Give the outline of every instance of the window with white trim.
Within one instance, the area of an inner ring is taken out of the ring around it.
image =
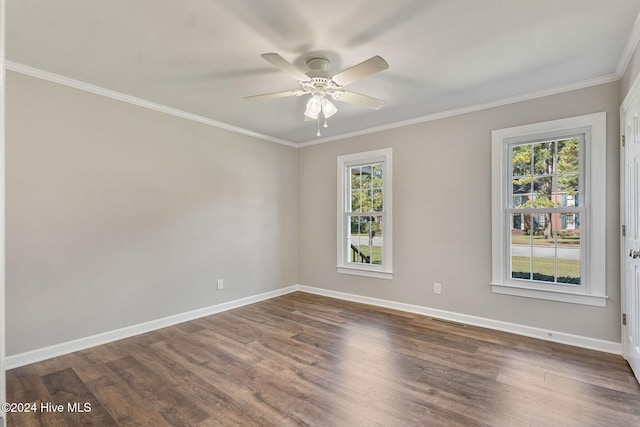
[[[388,279],[392,279],[392,222],[391,218],[392,206],[392,149],[379,150],[340,156],[338,160],[337,272]]]
[[[492,131],[492,291],[498,293],[599,306],[606,306],[605,243],[606,112]]]

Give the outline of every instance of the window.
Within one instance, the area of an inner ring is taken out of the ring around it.
[[[338,228],[337,269],[340,273],[361,275],[388,279],[392,279],[392,233],[391,208],[392,204],[391,189],[391,149],[379,150],[342,156],[338,156]]]
[[[605,210],[606,112],[493,131],[492,136],[492,235],[492,291],[498,293],[600,306],[606,306],[605,261]]]

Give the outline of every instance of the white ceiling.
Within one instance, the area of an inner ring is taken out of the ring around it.
[[[305,58],[322,53],[332,61],[332,71],[337,72],[378,54],[386,59],[391,68],[348,86],[349,90],[388,100],[386,106],[378,112],[336,101],[339,112],[329,120],[329,128],[321,130],[325,139],[460,108],[477,105],[619,73],[621,58],[640,9],[640,0],[196,0],[7,0],[7,60],[156,103],[270,137],[295,143],[316,140],[316,123],[302,121],[306,97],[281,98],[256,102],[244,101],[243,96],[295,89],[298,83],[289,75],[264,61],[259,54],[274,51],[305,70]]]

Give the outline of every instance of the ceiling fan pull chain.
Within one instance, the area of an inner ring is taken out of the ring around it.
[[[317,119],[317,134],[316,134],[319,138],[321,135],[319,121],[319,116]]]
[[[328,125],[326,117],[325,116],[324,123],[323,127],[325,128],[328,128]]]

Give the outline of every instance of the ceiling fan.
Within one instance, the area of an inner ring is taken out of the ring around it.
[[[332,76],[329,71],[331,64],[329,60],[323,57],[312,57],[306,60],[309,70],[305,73],[296,66],[276,53],[266,53],[261,55],[268,62],[293,76],[300,85],[300,89],[244,97],[244,99],[252,101],[292,96],[312,95],[306,105],[306,109],[304,113],[305,121],[317,120],[318,124],[317,136],[321,136],[319,127],[320,113],[324,118],[324,128],[328,127],[326,119],[334,115],[337,109],[330,99],[366,107],[377,110],[383,107],[386,101],[346,90],[342,88],[372,74],[382,71],[390,67],[381,56],[375,56]]]

